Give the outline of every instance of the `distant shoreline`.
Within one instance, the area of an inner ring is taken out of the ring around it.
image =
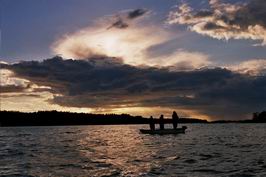
[[[149,119],[141,116],[132,116],[128,114],[99,114],[77,113],[68,112],[48,111],[43,111],[27,113],[23,112],[7,111],[0,111],[0,127],[23,126],[64,126],[87,125],[116,125],[139,124],[149,124]],[[230,123],[266,123],[266,121],[256,120],[252,119],[248,120],[241,120],[237,121],[229,120],[225,120],[209,121],[201,119],[191,118],[180,118],[178,123],[201,123],[205,124]],[[165,118],[164,120],[165,124],[172,124],[172,118]],[[155,123],[159,123],[159,119],[154,119]]]

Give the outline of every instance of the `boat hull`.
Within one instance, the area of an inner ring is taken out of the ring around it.
[[[156,134],[161,135],[174,134],[178,134],[185,133],[185,130],[188,128],[185,126],[181,127],[183,128],[171,129],[166,129],[162,130],[158,129],[154,130],[146,129],[140,129],[140,132],[144,134]]]

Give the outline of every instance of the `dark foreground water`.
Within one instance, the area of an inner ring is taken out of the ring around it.
[[[143,135],[139,133],[139,129],[147,126],[88,126],[66,127],[31,127],[9,128],[0,128],[0,175],[15,176],[108,176],[187,176],[191,177],[226,176],[235,177],[262,176],[266,176],[266,124],[199,124],[197,125],[187,124],[188,128],[187,134],[160,136]]]

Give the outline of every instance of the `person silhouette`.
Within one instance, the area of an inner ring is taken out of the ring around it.
[[[163,130],[164,130],[164,116],[162,114],[159,119],[160,129]]]
[[[176,112],[174,111],[172,115],[173,127],[175,129],[177,129],[178,122],[179,118]]]
[[[151,116],[149,120],[150,128],[151,130],[155,130],[155,123],[153,117]]]

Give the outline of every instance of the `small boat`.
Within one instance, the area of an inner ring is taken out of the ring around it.
[[[182,126],[182,128],[172,129],[163,129],[165,130],[158,129],[154,130],[146,129],[140,129],[140,132],[144,134],[154,134],[163,135],[172,134],[176,134],[185,133],[185,131],[187,128],[186,126]]]

